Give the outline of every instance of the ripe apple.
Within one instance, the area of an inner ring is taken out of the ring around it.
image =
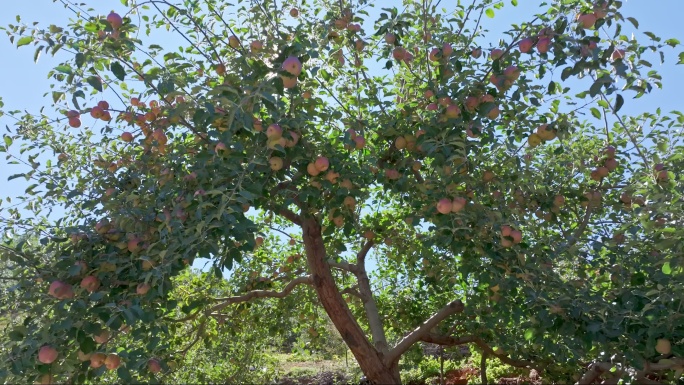
[[[542,37],[544,38],[540,38],[537,44],[537,49],[540,54],[546,53],[549,51],[551,43],[551,39],[547,37]]]
[[[395,141],[395,147],[400,150],[406,148],[407,143],[406,139],[402,136],[398,137],[397,137]]]
[[[271,140],[278,139],[282,137],[282,133],[283,131],[280,125],[276,124],[273,124],[269,125],[266,131],[266,135],[269,140]]]
[[[99,344],[103,344],[107,342],[109,340],[110,334],[107,330],[103,330],[100,334],[93,336],[93,339]]]
[[[256,53],[261,51],[263,48],[263,42],[259,40],[255,40],[250,43],[250,49],[252,53]]]
[[[542,141],[541,137],[537,134],[533,133],[528,138],[528,145],[532,148],[533,148],[539,145]]]
[[[505,79],[513,80],[517,80],[519,77],[521,73],[520,69],[516,66],[515,65],[511,65],[505,69],[503,74],[507,78]]]
[[[557,207],[561,207],[564,206],[565,202],[565,200],[564,196],[560,195],[556,195],[554,198],[553,204]]]
[[[299,12],[297,8],[291,8],[289,12],[290,16],[295,18],[299,16]]]
[[[614,61],[622,59],[624,59],[626,54],[624,49],[617,49],[612,53],[611,58]]]
[[[504,52],[503,50],[496,48],[498,49],[493,49],[490,54],[491,59],[493,60],[497,60],[501,58],[503,56]]]
[[[104,113],[103,109],[98,106],[96,106],[92,108],[90,112],[91,117],[98,119],[102,117]]]
[[[453,52],[453,47],[448,43],[444,43],[442,47],[442,56],[445,57],[449,57]]]
[[[121,361],[121,358],[116,354],[110,354],[106,356],[104,363],[108,371],[109,370],[113,370],[117,369],[120,365]]]
[[[103,353],[97,352],[98,353],[93,353],[90,358],[90,367],[94,368],[98,368],[105,364],[106,355]]]
[[[395,180],[400,178],[400,173],[395,169],[386,169],[385,172],[386,177],[391,180]]]
[[[554,130],[550,129],[549,128],[547,124],[541,124],[537,129],[536,134],[544,141],[548,141],[552,140],[556,138],[556,133]]]
[[[450,104],[452,105],[447,106],[445,113],[445,117],[452,119],[457,118],[460,116],[461,112],[460,108],[456,105],[454,104]]]
[[[107,110],[109,109],[109,105],[107,101],[99,101],[97,105],[97,106],[103,110]]]
[[[323,156],[319,156],[315,161],[314,164],[315,168],[320,172],[326,171],[329,167],[329,162],[328,158]]]
[[[456,213],[461,211],[465,206],[467,202],[465,198],[461,197],[455,197],[451,203],[451,212]]]
[[[215,151],[216,153],[220,153],[226,151],[227,151],[227,147],[225,143],[221,142],[219,142],[215,147]]]
[[[533,40],[532,39],[528,37],[523,39],[518,43],[519,49],[521,53],[530,53],[534,44]]]
[[[521,242],[522,238],[522,232],[518,230],[512,230],[510,233],[510,237],[512,238],[514,243],[517,244]]]
[[[139,283],[136,288],[136,294],[140,295],[144,295],[148,293],[151,288],[151,285],[147,283]]]
[[[54,347],[47,345],[41,347],[38,353],[38,359],[40,363],[46,364],[50,364],[56,360],[58,356],[58,351]]]
[[[107,22],[111,25],[113,29],[117,29],[121,27],[123,23],[123,21],[122,17],[118,14],[114,12],[112,12],[106,18]]]
[[[151,373],[155,374],[160,372],[162,369],[160,362],[156,359],[150,359],[148,362],[148,369]]]
[[[395,35],[391,33],[387,33],[384,37],[385,42],[388,44],[394,44],[396,40],[396,36]]]
[[[123,132],[121,135],[122,142],[123,141],[129,143],[133,141],[134,139],[133,134],[129,132]]]
[[[297,83],[297,78],[289,76],[281,75],[280,77],[283,83],[283,87],[286,89],[290,89],[296,87]]]
[[[100,286],[100,282],[98,278],[94,276],[90,275],[83,278],[80,284],[81,287],[87,291],[91,293],[97,291]]]
[[[53,281],[49,287],[48,294],[58,299],[69,299],[74,297],[74,294],[72,286],[68,284],[61,281]]]
[[[452,209],[452,202],[450,199],[446,198],[441,198],[437,203],[437,211],[440,213],[445,215],[451,213]]]
[[[667,339],[658,339],[656,345],[655,349],[658,353],[663,355],[667,355],[671,353],[671,344],[669,340]]]
[[[580,25],[585,29],[592,29],[597,20],[597,16],[592,13],[590,14],[584,14],[580,15],[577,19]]]
[[[312,162],[307,165],[307,171],[311,176],[315,176],[319,175],[321,171],[320,171],[316,168],[315,163]]]
[[[343,202],[343,203],[345,206],[352,210],[355,208],[356,204],[354,197],[350,196],[346,196]]]
[[[283,167],[283,159],[279,157],[273,157],[269,159],[269,163],[271,170],[276,171],[280,171]]]
[[[440,50],[439,48],[434,48],[430,51],[429,56],[429,60],[432,61],[437,62],[441,59]]]
[[[488,170],[483,173],[483,175],[482,180],[486,183],[491,181],[495,178],[495,174],[492,171]]]
[[[402,47],[397,47],[392,51],[392,55],[395,60],[400,61],[405,60],[407,54],[406,50]]]
[[[605,167],[610,171],[612,172],[613,171],[617,168],[618,164],[616,159],[614,158],[609,158],[604,161],[604,167]]]
[[[366,141],[364,137],[362,136],[357,136],[352,140],[354,140],[356,149],[361,149],[365,147]]]
[[[481,57],[482,53],[482,49],[478,47],[479,48],[476,48],[472,49],[471,54],[472,57],[476,59],[478,59]]]
[[[284,60],[282,65],[282,69],[292,75],[296,77],[300,75],[302,70],[302,64],[298,58],[294,56],[291,56]]]
[[[236,49],[240,46],[240,42],[238,38],[235,36],[233,35],[229,37],[229,46],[232,48]]]
[[[487,117],[491,120],[495,120],[500,114],[500,110],[498,106],[496,106],[490,110],[487,114]]]

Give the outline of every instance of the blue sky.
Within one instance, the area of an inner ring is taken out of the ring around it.
[[[36,64],[33,60],[34,47],[28,46],[17,49],[4,34],[0,39],[0,96],[5,104],[4,110],[18,109],[36,112],[43,106],[49,105],[49,97],[42,96],[50,90],[47,74],[59,61],[44,54]],[[623,14],[636,17],[640,24],[640,31],[650,31],[664,38],[675,38],[684,42],[684,29],[681,24],[681,16],[684,12],[684,0],[626,0],[622,9]],[[664,89],[655,91],[653,95],[637,100],[628,99],[623,110],[632,113],[654,110],[659,107],[666,111],[677,109],[683,109],[681,103],[684,86],[684,66],[674,66],[676,55],[684,49],[680,46],[669,51],[666,57],[670,62],[661,67],[656,60],[651,61],[663,77]],[[50,24],[65,26],[70,18],[74,17],[73,13],[58,2],[50,0],[29,0],[27,1],[5,1],[0,16],[0,25],[17,24],[16,15],[21,15],[23,23],[29,24],[35,21],[45,28]],[[502,33],[511,23],[519,23],[528,19],[531,13],[536,12],[540,0],[519,0],[519,7],[510,6],[510,1],[503,10],[498,11],[494,19],[483,18],[483,26],[491,31],[491,41],[480,43],[485,47],[503,37]],[[3,156],[0,161],[0,198],[21,196],[27,184],[21,179],[6,182],[9,175],[25,171],[18,166],[7,166]],[[102,14],[107,14],[113,8],[118,11],[124,11],[119,1],[109,1],[92,0],[86,1]],[[399,4],[396,0],[384,0],[374,2],[379,5],[371,12],[371,16],[379,12],[379,8]],[[0,126],[12,125],[12,120],[6,116],[0,118]],[[167,40],[171,50],[184,42],[177,40]],[[636,32],[637,39],[645,39],[641,33]],[[628,22],[626,27],[632,26]]]

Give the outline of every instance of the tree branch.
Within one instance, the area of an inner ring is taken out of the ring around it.
[[[358,270],[357,266],[348,262],[344,261],[337,262],[333,260],[328,260],[327,262],[331,267],[347,271],[354,274],[357,274]]]
[[[214,301],[220,301],[223,302],[210,308],[207,312],[208,313],[220,310],[232,304],[250,301],[255,298],[284,298],[294,290],[298,285],[305,284],[309,285],[313,284],[313,280],[312,276],[306,276],[297,278],[290,282],[282,291],[262,290],[257,290],[251,291],[243,295],[223,298],[214,299]]]
[[[510,358],[506,356],[497,354],[487,343],[480,338],[475,336],[466,336],[458,338],[429,333],[421,337],[422,341],[439,345],[448,346],[454,346],[472,343],[476,344],[484,353],[495,356],[504,363],[516,367],[527,367],[539,369],[534,363],[526,360],[518,360]]]
[[[365,272],[365,259],[367,255],[370,250],[375,244],[376,243],[372,240],[368,240],[366,243],[358,253],[357,256],[357,265],[359,269],[363,269]]]
[[[459,300],[451,302],[437,312],[420,326],[406,336],[393,348],[388,353],[385,358],[385,363],[392,363],[396,361],[409,349],[417,342],[421,340],[430,333],[430,330],[436,326],[442,321],[452,315],[460,313],[464,310],[464,304]]]

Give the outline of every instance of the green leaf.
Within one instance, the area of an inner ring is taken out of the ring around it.
[[[680,44],[680,41],[678,39],[672,38],[665,41],[665,44],[670,45],[672,47],[674,47]]]
[[[494,18],[495,14],[493,9],[490,8],[486,10],[485,13],[489,18]]]
[[[21,38],[17,41],[17,47],[21,47],[22,46],[27,45],[34,41],[34,37],[30,36],[26,36]]]
[[[531,329],[527,329],[524,334],[524,338],[529,341],[530,340],[532,340],[534,336],[534,331]]]
[[[66,65],[60,65],[56,67],[55,66],[55,70],[61,73],[70,74],[72,74],[72,69],[70,66]]]
[[[102,83],[99,77],[95,76],[92,76],[87,79],[88,84],[89,84],[94,88],[100,92],[104,91],[103,90]]]
[[[81,68],[85,63],[85,55],[82,53],[80,52],[76,54],[75,58],[75,62],[77,66],[77,67]]]
[[[110,67],[111,70],[118,80],[122,81],[125,79],[126,73],[122,65],[118,62],[113,62]]]
[[[677,64],[679,65],[680,64],[684,64],[684,52],[683,52],[679,54],[679,60]]]
[[[663,265],[662,270],[662,272],[667,275],[670,275],[672,272],[672,270],[669,262],[667,262]]]
[[[620,110],[624,103],[624,99],[619,93],[616,98],[616,100],[614,110],[616,113]]]
[[[631,17],[627,17],[627,21],[628,19],[634,26],[634,27],[638,29],[639,28],[639,24],[637,20],[635,18]]]
[[[597,108],[593,107],[592,106],[591,111],[592,114],[595,118],[599,119],[601,118],[601,114],[599,110]]]
[[[6,135],[3,138],[7,148],[8,148],[12,145],[13,141],[11,137]]]

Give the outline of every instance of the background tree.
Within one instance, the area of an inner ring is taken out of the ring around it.
[[[112,370],[125,382],[140,374],[150,380],[172,369],[169,364],[180,348],[169,336],[180,329],[205,339],[210,326],[216,338],[229,338],[230,329],[211,326],[249,309],[252,301],[283,300],[267,324],[274,326],[305,303],[320,304],[371,382],[399,384],[399,359],[421,340],[447,346],[473,344],[482,351],[482,380],[490,355],[510,365],[537,369],[546,377],[564,379],[571,371],[582,384],[601,376],[633,377],[642,382],[679,377],[684,366],[681,323],[682,249],[681,112],[623,115],[626,94],[641,97],[661,83],[649,60],[665,60],[664,49],[680,43],[650,34],[645,44],[621,34],[625,20],[637,27],[639,22],[620,13],[620,1],[563,0],[545,4],[525,23],[513,27],[495,47],[479,48],[484,22],[505,4],[484,0],[443,12],[438,1],[406,1],[403,8],[385,8],[377,20],[369,20],[367,1],[318,1],[296,5],[266,0],[243,1],[234,6],[222,1],[123,1],[129,12],[104,14],[64,1],[77,15],[66,27],[13,25],[7,28],[11,42],[67,58],[51,72],[54,113],[14,114],[18,122],[1,149],[28,169],[17,176],[34,181],[24,196],[26,215],[16,207],[6,209],[7,252],[23,273],[12,290],[24,300],[2,303],[26,318],[10,323],[4,347],[7,378],[85,382]],[[211,259],[216,279],[227,269],[248,269],[223,296],[222,280],[209,279],[184,294],[176,279],[198,257]],[[154,44],[157,34],[174,33],[183,45],[177,49]],[[19,236],[39,238],[37,243],[14,242]],[[369,275],[370,260],[376,263],[374,280]],[[48,216],[61,207],[57,220]]]

